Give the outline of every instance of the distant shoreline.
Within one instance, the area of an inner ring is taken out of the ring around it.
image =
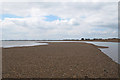
[[[91,39],[89,40],[1,40],[4,41],[88,41],[101,42],[120,42],[120,39],[97,39],[95,40]]]

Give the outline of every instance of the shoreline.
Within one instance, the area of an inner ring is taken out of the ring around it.
[[[109,57],[105,54],[99,49],[97,49],[102,47],[98,46],[88,43],[84,43],[80,42],[78,45],[78,43],[70,42],[65,43],[65,42],[60,43],[58,42],[49,42],[48,41],[49,45],[31,46],[29,47],[3,48],[3,78],[27,78],[25,77],[32,78],[36,77],[43,78],[51,78],[49,77],[56,78],[70,78],[74,77],[79,78],[83,78],[86,76],[90,77],[91,78],[116,78],[119,76],[117,76],[118,64],[116,63]],[[77,68],[74,71],[74,68],[70,68],[70,66],[75,66],[75,64]],[[49,72],[52,75],[50,75],[44,72]],[[26,67],[30,68],[26,71]],[[33,68],[33,71],[31,71],[31,68]],[[41,69],[43,72],[39,72]],[[29,73],[29,69],[30,71],[32,73]],[[92,74],[89,72],[90,70],[92,73]],[[101,48],[105,48],[107,47],[103,47]],[[93,68],[97,68],[97,70],[95,69]],[[24,60],[20,59],[23,58]],[[46,65],[46,66],[44,65],[45,63]],[[68,69],[70,69],[70,70],[66,70]],[[40,69],[38,68],[41,67]],[[50,70],[53,69],[52,71]],[[72,71],[74,72],[69,72]],[[41,65],[40,63],[41,61]],[[18,65],[19,63],[19,67]],[[21,67],[20,65],[21,63]],[[108,66],[108,70],[107,68]],[[19,53],[16,53],[17,52]],[[96,54],[97,53],[99,54]],[[17,54],[19,55],[16,55]],[[90,56],[87,56],[88,55]],[[100,64],[97,64],[98,63]],[[7,66],[8,65],[10,66]],[[27,66],[24,66],[25,65]],[[37,66],[34,66],[35,65]],[[88,66],[90,67],[87,67]],[[54,70],[55,69],[57,70]],[[64,70],[61,70],[62,69]],[[38,74],[35,74],[36,73]],[[41,75],[43,76],[40,76]]]
[[[4,41],[44,41],[42,42],[47,41],[85,41],[98,42],[115,42],[119,43],[120,41],[120,39],[104,39],[100,40],[1,40]]]

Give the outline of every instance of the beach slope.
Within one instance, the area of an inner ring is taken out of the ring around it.
[[[86,43],[68,42],[67,43],[63,42],[56,42],[58,43],[52,42],[54,43],[49,43],[49,45],[40,46],[26,47],[7,48],[3,48],[2,51],[2,55],[3,67],[2,65],[3,73],[2,71],[3,78],[82,78],[86,77],[91,78],[117,78],[118,76],[118,64],[116,63],[110,58],[99,50],[98,47],[91,44]]]

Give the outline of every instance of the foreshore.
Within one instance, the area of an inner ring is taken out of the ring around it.
[[[2,51],[2,74],[3,78],[86,78],[84,77],[93,78],[118,78],[118,64],[116,63],[110,58],[98,49],[99,46],[96,46],[88,43],[76,42],[49,42],[49,45],[36,46],[26,47],[21,47],[7,48],[3,48]],[[101,47],[104,48],[108,48],[106,47]]]

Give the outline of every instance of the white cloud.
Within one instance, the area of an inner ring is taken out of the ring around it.
[[[20,1],[16,0],[1,0],[0,2],[118,2],[120,0],[18,0]]]
[[[6,14],[12,14],[17,16],[21,16],[24,18],[4,18],[6,19],[2,20],[3,32],[3,39],[59,39],[70,38],[74,38],[89,37],[87,38],[94,37],[101,37],[105,38],[110,37],[117,37],[117,19],[118,15],[117,8],[117,3],[89,3],[91,2],[83,3],[76,2],[58,3],[59,2],[47,3],[48,2],[42,3],[43,2],[39,3],[4,3],[3,6],[3,13]],[[61,18],[61,20],[56,20],[51,22],[45,21],[45,17],[43,17],[48,15],[53,15],[57,16]]]

